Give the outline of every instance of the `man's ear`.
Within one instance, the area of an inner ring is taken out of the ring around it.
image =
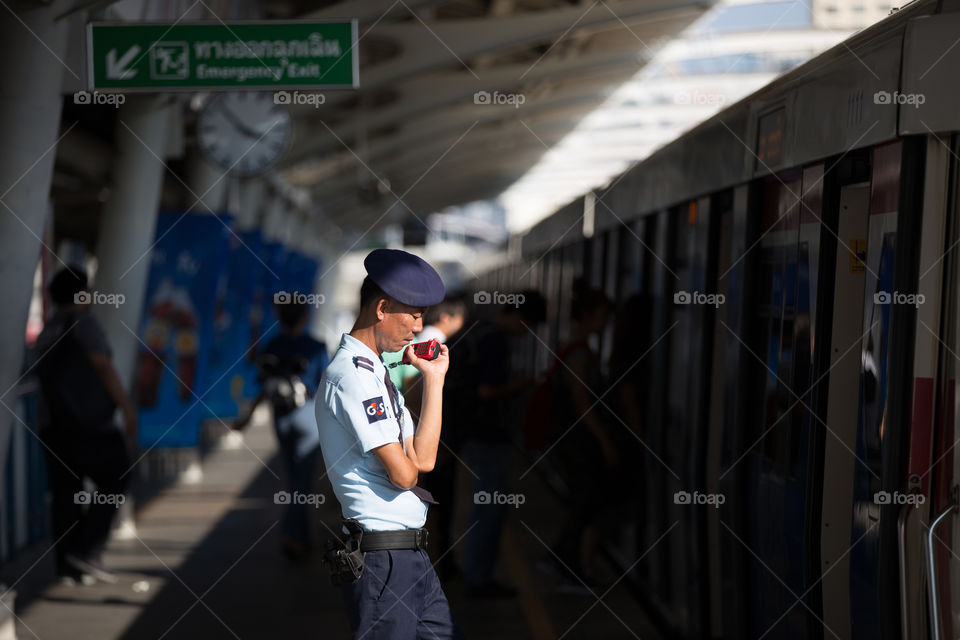
[[[387,312],[388,314],[388,300],[384,298],[380,298],[376,304],[376,312],[378,320],[383,320]]]

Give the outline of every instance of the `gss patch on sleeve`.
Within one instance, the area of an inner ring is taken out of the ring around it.
[[[363,406],[369,423],[373,423],[388,418],[382,396],[373,398],[363,401]]]

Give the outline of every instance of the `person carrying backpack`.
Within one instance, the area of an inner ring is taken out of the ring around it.
[[[258,374],[261,390],[246,412],[237,418],[232,428],[241,430],[246,426],[257,406],[264,401],[269,402],[272,409],[274,430],[287,474],[289,494],[285,495],[287,506],[281,527],[281,549],[288,558],[295,561],[304,560],[313,551],[307,510],[311,505],[306,496],[313,493],[314,470],[320,443],[314,417],[314,396],[324,370],[329,362],[326,345],[305,333],[309,315],[307,306],[302,302],[277,303],[275,308],[281,327],[280,334],[271,339],[257,359]]]
[[[110,348],[101,326],[89,312],[88,282],[85,273],[78,268],[68,267],[56,272],[47,288],[55,309],[36,341],[34,370],[40,386],[41,405],[40,438],[46,448],[51,497],[51,535],[55,542],[55,563],[57,575],[67,582],[88,584],[95,580],[116,583],[116,577],[104,567],[101,558],[118,506],[123,503],[130,458],[124,436],[114,424],[113,415],[117,406],[122,410],[126,437],[135,443],[137,426],[136,407],[126,392],[112,363]],[[84,479],[92,482],[96,489],[92,495],[84,490]]]

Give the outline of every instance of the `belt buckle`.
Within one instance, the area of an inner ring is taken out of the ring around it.
[[[426,529],[418,529],[416,536],[416,543],[418,549],[427,549],[428,533]]]

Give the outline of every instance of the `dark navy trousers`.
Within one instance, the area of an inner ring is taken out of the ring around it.
[[[365,553],[364,568],[361,579],[341,586],[355,640],[443,640],[465,638],[453,620],[450,607],[427,553],[421,550],[378,550]]]

